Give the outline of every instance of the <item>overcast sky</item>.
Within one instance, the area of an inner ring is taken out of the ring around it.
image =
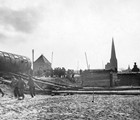
[[[36,50],[35,51],[35,60],[42,54],[51,62],[51,56],[53,51],[53,67],[64,67],[67,69],[85,69],[87,68],[85,56],[86,51],[88,60],[91,69],[100,69],[104,68],[105,64],[110,61],[111,51],[111,47],[112,37],[114,38],[117,60],[118,58],[118,68],[120,69],[124,68],[124,69],[128,68],[128,64],[132,68],[134,62],[138,62],[137,63],[140,68],[140,4],[140,0],[0,0],[0,50],[17,54],[23,55],[29,57],[32,61],[32,49]]]

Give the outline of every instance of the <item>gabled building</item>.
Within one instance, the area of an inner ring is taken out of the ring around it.
[[[45,76],[50,74],[51,70],[52,70],[51,63],[46,59],[44,55],[41,55],[33,64],[33,74],[37,76],[40,76],[45,75]]]
[[[108,70],[110,70],[117,71],[118,67],[116,55],[114,41],[113,37],[112,39],[112,43],[111,54],[110,62],[105,65],[105,69]]]

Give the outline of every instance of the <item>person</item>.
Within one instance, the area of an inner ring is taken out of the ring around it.
[[[27,84],[29,87],[29,89],[31,97],[34,97],[35,95],[35,85],[33,80],[31,76],[29,74],[29,79]]]
[[[15,98],[19,97],[18,84],[18,79],[17,81],[16,77],[13,77],[11,84],[11,85],[14,89],[13,93],[14,91],[14,94]]]
[[[17,99],[22,100],[25,98],[24,94],[24,90],[26,86],[26,84],[21,77],[22,76],[19,76],[18,85],[17,84],[19,93],[19,98]]]
[[[3,98],[4,94],[4,93],[0,87],[0,91],[2,95]]]
[[[4,94],[4,93],[0,87],[0,92],[2,95],[3,98]],[[0,77],[0,79],[3,79],[3,77]],[[2,83],[2,82],[1,81],[1,83]]]

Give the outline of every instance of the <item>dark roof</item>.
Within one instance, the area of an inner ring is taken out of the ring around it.
[[[44,62],[42,63],[50,64],[51,66],[51,64],[47,59],[47,57],[46,59],[44,55],[42,55],[34,62]]]

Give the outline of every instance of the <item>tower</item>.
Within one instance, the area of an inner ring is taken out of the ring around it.
[[[116,53],[115,50],[114,39],[112,37],[112,45],[111,52],[110,65],[112,70],[117,71],[118,68],[117,63]]]
[[[117,72],[118,67],[117,62],[116,54],[115,50],[114,39],[112,37],[112,41],[111,54],[110,63],[107,63],[105,67],[106,70],[112,70]]]

